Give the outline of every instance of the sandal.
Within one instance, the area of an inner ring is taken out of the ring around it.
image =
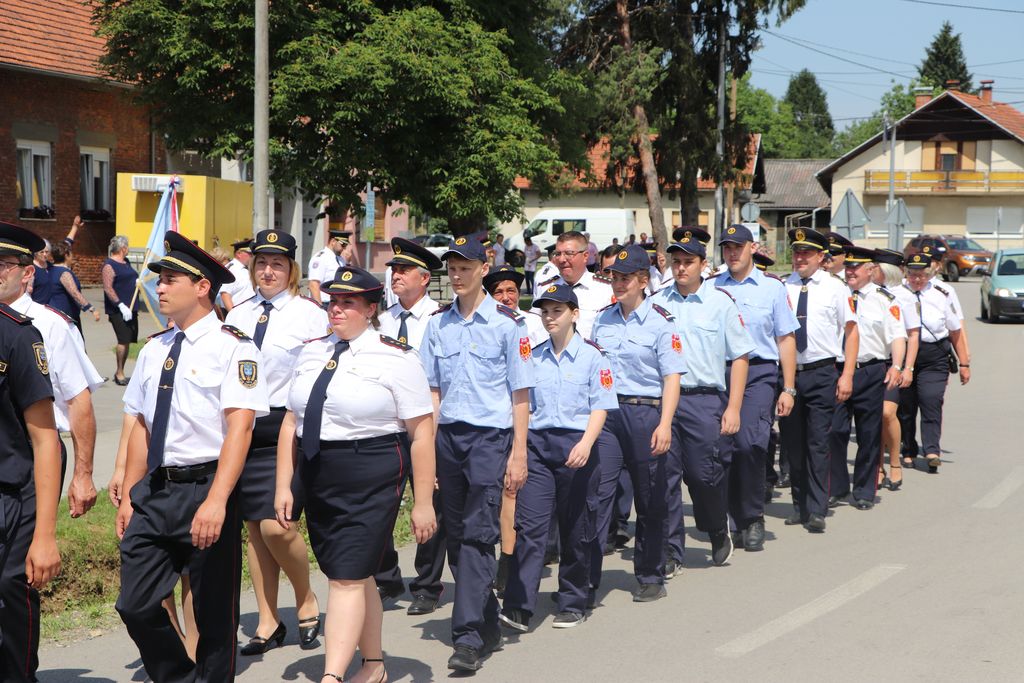
[[[915,461],[913,457],[909,456],[904,456],[902,459],[902,466],[904,467],[913,469]]]
[[[325,672],[322,676],[321,678],[327,677],[331,677],[338,681],[342,683],[344,679],[340,676],[336,674],[328,672]]]
[[[885,470],[884,466],[880,466],[878,472],[876,479],[876,489],[888,488],[890,484],[890,479]]]
[[[888,487],[890,491],[895,491],[899,490],[903,482],[902,475],[902,466],[898,465],[890,465],[890,474],[891,476]],[[900,475],[899,479],[894,478],[897,471],[899,471]]]
[[[933,474],[938,472],[938,469],[941,463],[940,456],[936,455],[929,455],[926,459],[929,472]]]
[[[384,662],[383,658],[362,658],[362,664],[364,665],[369,662]],[[386,670],[382,665],[382,670],[381,677],[375,683],[383,683],[387,678],[387,674]]]

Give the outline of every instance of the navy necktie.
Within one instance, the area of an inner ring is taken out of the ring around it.
[[[320,436],[321,432],[323,411],[328,386],[338,365],[338,357],[349,348],[349,341],[340,341],[336,343],[334,352],[331,358],[324,367],[314,384],[307,404],[303,423],[302,448],[306,458],[311,459],[319,452]]]
[[[174,341],[162,368],[150,438],[147,462],[148,473],[163,465],[163,457],[168,425],[173,386],[182,342],[185,337],[185,333],[180,331],[175,334]]]
[[[400,325],[398,333],[398,341],[404,344],[408,344],[408,338],[407,319],[412,315],[411,312],[405,311],[400,314]]]
[[[269,301],[263,301],[261,305],[263,306],[264,310],[258,320],[253,339],[255,344],[258,348],[262,348],[262,345],[266,332],[270,315],[273,309],[273,304]]]
[[[807,329],[808,283],[812,278],[801,278],[802,284],[798,300],[796,315],[800,327],[796,331],[796,341],[798,353],[806,350],[808,344]]]
[[[858,306],[858,302],[860,294],[859,290],[857,290],[852,293],[852,310],[856,314]]]

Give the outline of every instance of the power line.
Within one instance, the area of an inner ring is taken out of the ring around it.
[[[871,69],[877,72],[892,75],[902,79],[909,79],[909,77],[899,73],[866,64],[832,54],[823,50],[802,43],[795,40],[763,28],[765,33],[772,35],[782,40],[834,59],[852,64],[864,68]]]
[[[766,32],[781,38],[788,39],[800,43],[804,43],[822,48],[828,48],[840,52],[870,59],[876,61],[892,63],[917,68],[918,64],[878,57],[873,55],[835,47],[831,45],[819,43],[803,38],[798,38],[777,33],[764,29]],[[871,69],[877,68],[867,65],[859,65]]]
[[[985,7],[959,4],[946,2],[942,2],[935,0],[901,0],[904,2],[927,5],[964,9],[1015,14],[1024,14],[1024,10],[1001,8]]]

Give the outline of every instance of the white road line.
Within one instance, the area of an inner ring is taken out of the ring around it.
[[[994,509],[1000,505],[1024,484],[1024,467],[1016,467],[1011,473],[982,498],[975,503],[972,507],[979,509]]]
[[[880,565],[869,570],[820,597],[777,618],[757,629],[719,647],[715,651],[718,655],[726,657],[741,657],[774,640],[781,637],[850,602],[905,569],[907,565]]]

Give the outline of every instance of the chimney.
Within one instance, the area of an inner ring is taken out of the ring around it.
[[[914,89],[915,103],[915,109],[919,109],[932,100],[932,90],[928,87],[917,87]]]
[[[945,87],[946,90],[959,90],[960,85],[960,81],[955,79],[946,80]]]
[[[982,80],[980,83],[980,96],[983,102],[988,103],[992,103],[993,89],[994,80]]]

